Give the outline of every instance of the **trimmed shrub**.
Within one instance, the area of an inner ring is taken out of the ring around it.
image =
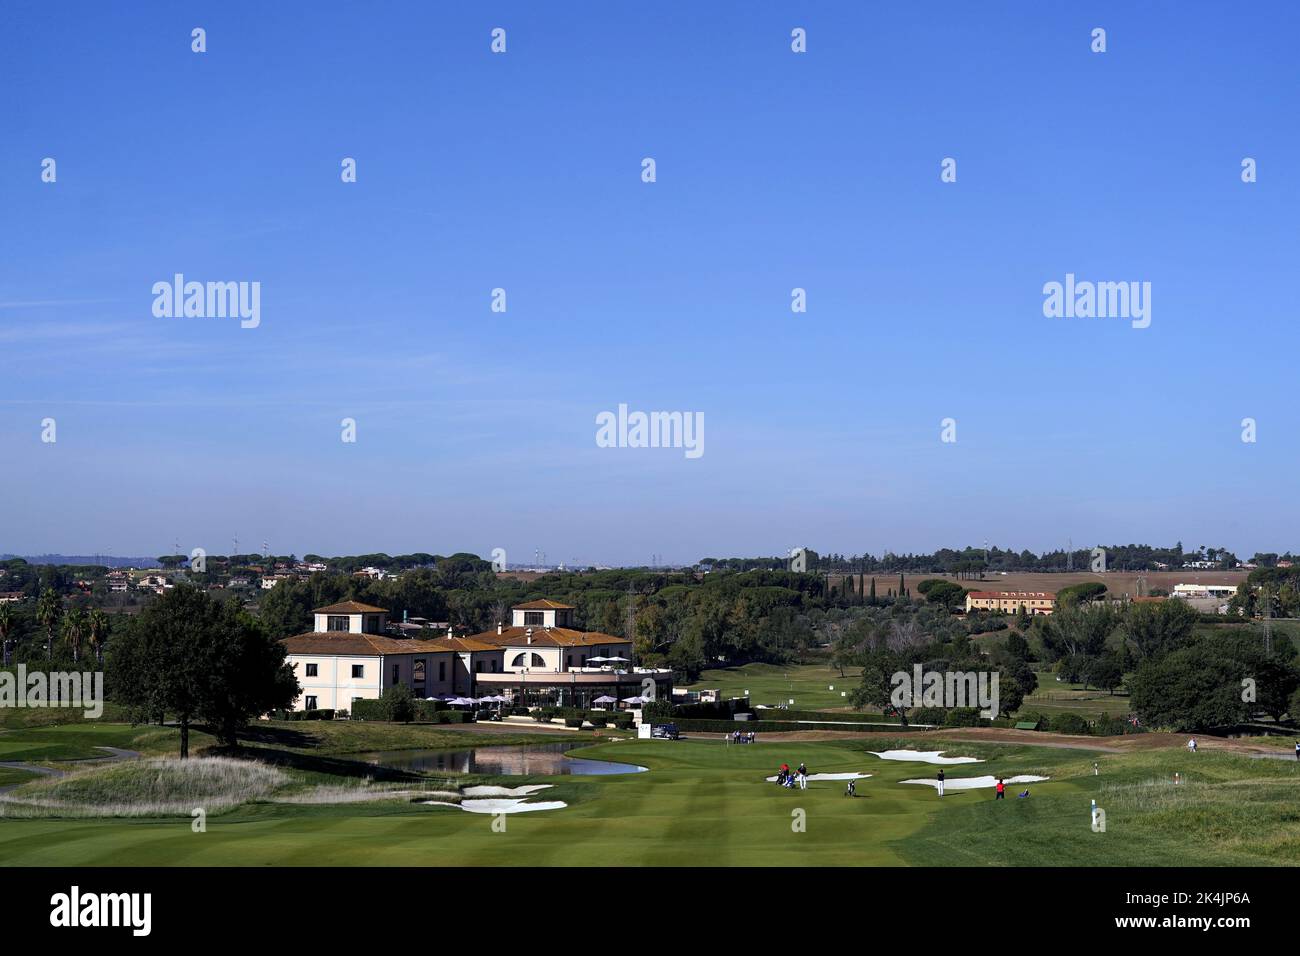
[[[359,699],[353,702],[352,714],[353,719],[364,720],[385,720],[382,702],[376,699]]]
[[[1062,713],[1051,716],[1049,724],[1049,728],[1052,732],[1064,734],[1084,735],[1088,734],[1090,730],[1088,722],[1078,714],[1070,713]]]
[[[952,708],[947,711],[944,720],[944,726],[953,727],[972,727],[984,725],[987,721],[981,717],[977,708]]]
[[[700,733],[727,733],[735,731],[760,733],[808,730],[842,730],[848,732],[858,732],[858,726],[844,722],[830,722],[818,725],[778,721],[755,720],[745,721],[723,720],[700,720],[685,718],[675,718],[671,721],[683,732],[694,731]],[[889,732],[921,731],[928,728],[898,724],[890,727]]]
[[[583,724],[585,720],[581,717],[566,717],[563,718],[565,726],[571,728],[580,728]]]

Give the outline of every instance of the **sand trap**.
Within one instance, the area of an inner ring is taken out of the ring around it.
[[[983,788],[992,788],[996,785],[997,777],[993,776],[983,776],[964,778],[950,778],[945,781],[945,790],[965,790]],[[1018,775],[1002,778],[1005,784],[1033,783],[1047,781],[1049,777],[1030,775]],[[929,786],[937,790],[938,781],[933,779],[910,779],[899,781],[904,784],[915,784]]]
[[[562,809],[568,805],[563,801],[531,802],[521,799],[473,799],[462,801],[459,805],[461,809],[469,812],[490,814],[501,813],[518,813],[545,810]]]
[[[862,779],[873,776],[870,773],[848,772],[846,773],[833,773],[809,774],[807,778],[809,782],[816,781]],[[766,782],[775,782],[777,778],[776,774],[765,778]]]
[[[466,787],[463,791],[464,796],[477,798],[486,797],[525,797],[542,790],[549,788],[553,785],[525,785],[513,788],[486,785]]]
[[[870,752],[882,759],[891,760],[920,762],[945,765],[984,762],[980,758],[968,757],[946,757],[942,756],[946,751],[925,752],[910,750],[892,750],[881,752]]]

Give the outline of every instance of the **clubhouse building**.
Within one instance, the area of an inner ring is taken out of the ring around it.
[[[631,667],[632,642],[620,637],[572,628],[573,607],[544,599],[513,607],[511,625],[467,637],[446,636],[427,640],[386,636],[387,610],[351,600],[314,610],[315,630],[283,640],[302,691],[293,708],[349,710],[356,699],[375,699],[392,686],[405,682],[418,698],[504,696],[513,706],[555,705],[589,707],[641,696],[671,699],[671,670]]]

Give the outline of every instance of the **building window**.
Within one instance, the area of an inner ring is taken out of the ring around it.
[[[484,661],[480,660],[475,663],[475,669],[476,673],[481,673],[483,669],[483,662]]]
[[[310,710],[314,710],[318,709],[317,704],[318,697],[313,695],[309,695],[305,697],[305,709]]]
[[[345,615],[329,615],[327,618],[327,631],[332,631],[346,632],[350,631],[350,618]]]
[[[566,667],[571,668],[573,665],[573,656],[574,655],[570,654],[566,656]]]
[[[426,677],[426,663],[425,659],[418,659],[414,662],[413,669],[413,679],[416,684],[424,684]]]
[[[355,664],[351,666],[351,677],[354,679],[360,679],[364,678],[364,665]]]
[[[318,663],[307,663],[305,666],[305,676],[310,677],[318,677]]]
[[[396,684],[400,682],[400,664],[392,664],[392,683]]]
[[[445,681],[446,677],[446,662],[439,660],[439,681]]]
[[[544,612],[536,611],[526,611],[524,614],[524,622],[525,626],[542,626],[544,623]]]
[[[531,654],[531,664],[526,664],[525,661],[528,656],[526,653],[519,653],[512,661],[511,667],[519,667],[530,666],[535,668],[540,667],[545,667],[545,660],[539,655],[535,653]]]

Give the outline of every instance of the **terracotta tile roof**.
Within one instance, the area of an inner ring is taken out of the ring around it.
[[[573,606],[545,599],[541,599],[514,606],[512,610],[550,610],[573,609]]]
[[[310,632],[286,638],[281,640],[289,654],[308,654],[382,657],[381,655],[451,653],[451,648],[436,648],[433,641],[400,640],[379,635],[336,631],[324,632]]]
[[[314,609],[313,613],[318,614],[332,613],[343,614],[370,613],[388,613],[387,609],[349,600],[325,607]]]
[[[1048,592],[1022,591],[971,591],[968,596],[975,599],[1004,599],[1009,600],[1032,599],[1055,599],[1055,594]]]
[[[630,640],[599,632],[584,632],[572,629],[559,627],[547,628],[538,626],[533,628],[519,627],[504,628],[501,634],[491,631],[472,635],[469,640],[502,647],[529,647],[527,632],[532,631],[532,646],[585,646],[619,644],[630,644]]]
[[[500,646],[495,646],[473,638],[450,637],[445,636],[425,641],[417,641],[416,644],[433,647],[440,651],[477,652],[502,650]]]

